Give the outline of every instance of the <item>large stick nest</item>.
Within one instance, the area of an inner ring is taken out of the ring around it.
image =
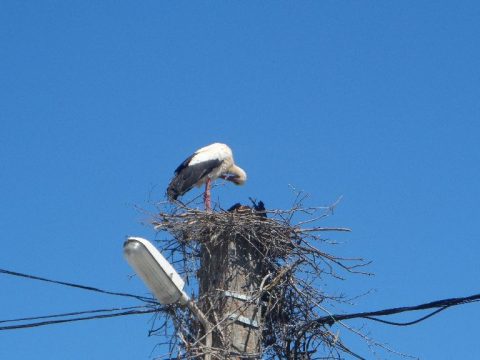
[[[168,238],[159,242],[159,247],[186,280],[193,297],[199,302],[207,300],[198,298],[197,277],[200,270],[202,251],[216,248],[226,239],[241,239],[249,244],[253,252],[263,264],[259,280],[260,285],[251,295],[249,302],[245,306],[257,305],[261,314],[261,355],[250,354],[252,358],[275,359],[340,359],[344,353],[351,353],[342,341],[332,332],[328,323],[318,323],[314,320],[328,314],[328,308],[335,303],[344,301],[342,297],[325,293],[320,287],[329,279],[340,279],[346,273],[366,273],[361,270],[367,263],[359,258],[345,258],[332,255],[323,249],[332,245],[322,237],[326,231],[348,232],[349,228],[317,226],[319,222],[331,214],[335,206],[306,208],[302,206],[303,197],[299,196],[290,210],[265,210],[262,203],[253,202],[253,207],[237,205],[226,211],[208,212],[175,204],[167,212],[164,205],[153,221],[155,230],[169,234]],[[176,331],[169,356],[175,358],[196,358],[206,349],[201,346],[204,335],[201,328],[188,310],[172,306],[160,321],[159,329],[166,329],[170,320]],[[217,314],[207,314],[210,319],[214,319],[214,331],[218,337],[223,337],[221,323],[227,319],[216,319]],[[221,292],[204,294],[214,309],[221,299]],[[209,349],[220,358],[227,358],[233,354],[226,349]],[[245,359],[248,354],[242,354]]]

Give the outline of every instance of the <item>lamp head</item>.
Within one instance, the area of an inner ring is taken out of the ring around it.
[[[179,302],[183,305],[189,300],[188,296],[183,290],[184,282],[172,266],[155,247],[148,241],[142,238],[136,237],[129,237],[124,244],[124,256],[129,264],[141,278],[145,284],[153,293],[159,302],[164,305]]]

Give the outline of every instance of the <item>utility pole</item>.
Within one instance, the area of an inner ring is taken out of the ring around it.
[[[263,259],[257,245],[246,239],[241,232],[233,237],[225,232],[213,233],[210,239],[202,244],[201,253],[201,262],[198,274],[199,284],[199,306],[215,329],[213,333],[213,359],[259,359],[261,355],[261,303],[258,296],[264,273]]]

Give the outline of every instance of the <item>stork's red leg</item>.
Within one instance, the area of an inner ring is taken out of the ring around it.
[[[211,179],[209,178],[207,178],[205,185],[204,202],[205,210],[209,211],[210,209],[211,211],[211,198],[210,194],[211,184]]]

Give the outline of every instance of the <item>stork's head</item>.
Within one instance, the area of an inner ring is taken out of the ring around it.
[[[245,171],[241,168],[239,167],[234,164],[235,165],[232,165],[228,172],[230,175],[227,179],[238,185],[243,185],[247,179],[247,175]]]

